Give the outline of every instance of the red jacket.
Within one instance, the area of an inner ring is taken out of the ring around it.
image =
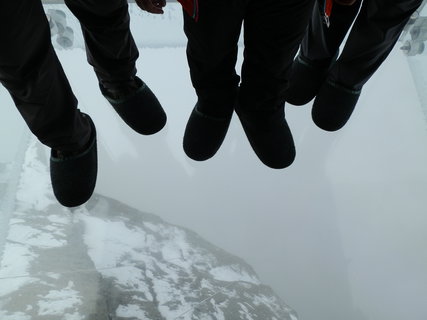
[[[197,21],[198,19],[198,8],[199,8],[198,4],[198,0],[177,0],[183,7],[186,12]]]

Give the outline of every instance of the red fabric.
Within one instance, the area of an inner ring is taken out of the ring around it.
[[[187,13],[197,21],[198,19],[198,0],[177,0],[182,6]]]
[[[323,9],[322,7],[323,13],[323,18],[324,22],[329,29],[330,23],[330,18],[332,10],[334,0],[319,0],[323,2]]]
[[[329,18],[331,15],[333,3],[333,0],[326,0],[325,7],[325,13]]]

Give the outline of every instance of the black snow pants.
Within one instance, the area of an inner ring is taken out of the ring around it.
[[[288,85],[290,67],[306,29],[313,9],[314,0],[199,0],[198,22],[184,12],[184,30],[188,39],[187,50],[187,55],[192,83],[195,89],[200,102],[220,108],[228,108],[233,105],[237,96],[240,108],[248,110],[269,110],[277,108],[284,100],[284,94]],[[238,90],[240,78],[236,73],[235,66],[237,60],[238,42],[243,22],[244,32],[244,61],[242,67],[240,89]]]
[[[40,0],[12,0],[10,1],[0,1],[0,81],[10,93],[17,107],[30,129],[42,143],[54,149],[68,151],[81,149],[90,138],[90,125],[77,108],[78,101],[73,94],[68,81],[52,46],[50,28]],[[116,84],[128,81],[136,74],[135,63],[138,56],[138,51],[129,29],[128,5],[126,0],[65,0],[66,5],[80,21],[85,41],[88,60],[93,67],[100,82],[106,87],[112,87]]]
[[[357,0],[355,4],[351,6],[333,5],[329,28],[323,21],[323,17],[318,2],[316,2],[311,21],[301,45],[301,54],[310,60],[314,61],[329,60],[338,53],[339,48],[351,26],[354,22],[342,52],[338,59],[331,69],[328,76],[333,81],[355,90],[360,90],[389,55],[411,15],[421,4],[423,0],[364,0]]]

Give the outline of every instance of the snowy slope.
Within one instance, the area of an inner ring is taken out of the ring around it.
[[[225,320],[244,319],[296,320],[296,314],[268,287],[261,284],[253,269],[242,260],[210,244],[191,231],[166,223],[156,216],[143,213],[124,204],[96,194],[86,205],[72,211],[58,205],[52,195],[49,180],[46,150],[33,139],[27,150],[16,195],[16,209],[11,219],[4,254],[0,267],[0,320],[59,319],[71,320],[96,319],[183,319]]]

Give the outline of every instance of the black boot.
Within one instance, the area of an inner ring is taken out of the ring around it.
[[[334,131],[338,130],[344,126],[350,117],[356,105],[362,90],[353,90],[331,81],[327,79],[320,89],[313,104],[312,115],[313,120],[318,127],[327,131]]]
[[[96,131],[95,126],[91,119],[88,115],[82,114],[89,120],[91,127],[91,134],[90,139],[83,150],[74,152],[63,152],[55,150],[51,150],[50,165],[50,173],[53,191],[56,198],[63,206],[70,207],[78,206],[86,202],[91,196],[95,187],[97,176],[97,154]]]
[[[276,110],[262,111],[248,111],[238,107],[236,108],[236,112],[241,122],[242,126],[251,146],[258,157],[266,166],[276,169],[281,169],[290,166],[295,158],[296,153],[294,143],[291,132],[285,118],[284,111],[284,107],[280,106]]]
[[[214,156],[222,144],[228,130],[232,116],[234,107],[230,107],[228,111],[220,115],[209,115],[201,110],[200,105],[197,103],[192,112],[186,126],[183,141],[183,149],[187,156],[192,159],[198,161],[204,161]]]
[[[327,75],[328,71],[333,63],[336,59],[337,55],[330,59],[326,59],[321,61],[313,61],[306,58],[299,54],[295,59],[292,65],[290,75],[289,86],[286,92],[286,102],[297,106],[304,105],[311,101],[315,97]]]
[[[162,129],[166,123],[167,119],[166,115],[160,103],[154,94],[146,84],[142,80],[135,76],[135,81],[132,83],[125,86],[114,89],[106,89],[100,83],[100,88],[103,95],[110,103],[125,123],[135,131],[144,135],[150,135],[156,133]]]

